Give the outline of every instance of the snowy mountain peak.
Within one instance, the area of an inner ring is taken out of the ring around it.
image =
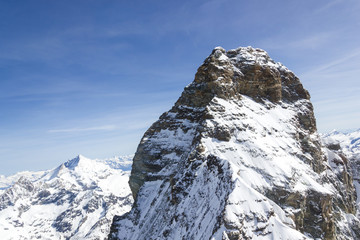
[[[64,163],[64,166],[70,169],[73,169],[78,166],[81,159],[84,161],[88,160],[84,157],[85,156],[79,155],[73,159],[69,160],[68,161]]]
[[[118,157],[102,160],[93,160],[80,155],[52,170],[37,172],[23,172],[7,177],[1,177],[0,182],[0,231],[1,239],[100,239],[104,239],[108,235],[113,216],[116,214],[120,215],[130,210],[132,199],[128,181],[132,156],[126,157]]]
[[[110,238],[115,239],[269,239],[355,239],[360,237],[359,224],[356,214],[355,191],[346,159],[323,147],[317,132],[313,109],[309,95],[295,75],[281,64],[274,62],[265,51],[248,47],[229,51],[217,46],[198,69],[194,81],[185,88],[182,94],[170,111],[166,112],[146,131],[135,154],[129,183],[135,200],[132,210],[128,214],[115,218]]]

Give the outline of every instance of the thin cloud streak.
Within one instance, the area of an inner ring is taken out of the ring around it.
[[[321,72],[329,69],[332,67],[337,66],[341,64],[345,63],[350,60],[358,56],[360,56],[360,48],[348,53],[341,57],[336,59],[336,60],[331,61],[313,69],[310,71],[303,74],[302,75],[302,76],[306,76]]]
[[[334,6],[343,2],[343,0],[334,0],[332,1],[331,1],[324,6],[323,6],[320,8],[315,10],[314,13],[316,14],[320,14],[320,13],[325,11],[333,7]]]
[[[267,39],[259,41],[259,45],[264,48],[268,50],[273,49],[273,50],[286,49],[315,49],[326,44],[332,40],[339,35],[339,31],[338,30],[332,31],[320,32],[309,34],[300,38],[294,34],[293,39],[289,39],[287,35],[282,34],[277,36],[272,36]]]
[[[62,129],[58,129],[48,130],[48,133],[68,133],[81,132],[98,131],[108,131],[115,130],[116,128],[116,126],[112,125],[104,125],[106,126],[101,126],[85,128],[76,128]]]

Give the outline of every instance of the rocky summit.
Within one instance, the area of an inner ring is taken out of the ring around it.
[[[272,60],[264,50],[247,47],[227,51],[217,46],[199,68],[192,83],[185,88],[181,96],[170,111],[166,112],[146,131],[135,154],[129,183],[135,202],[130,213],[115,217],[109,239],[286,239],[360,239],[360,222],[356,215],[356,196],[350,164],[339,152],[323,145],[317,132],[315,119],[309,93],[303,87],[296,75],[283,65]]]

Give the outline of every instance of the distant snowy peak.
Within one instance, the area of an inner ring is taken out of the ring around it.
[[[93,160],[80,155],[49,171],[31,172],[23,172],[7,177],[1,177],[0,182],[1,189],[0,196],[0,231],[1,239],[85,239],[104,239],[107,235],[114,215],[122,214],[130,210],[132,199],[128,181],[132,160],[132,156],[110,158],[102,160],[98,159]]]
[[[131,167],[133,155],[119,157],[115,157],[106,159],[89,159],[82,155],[79,155],[73,159],[69,160],[63,164],[66,168],[73,170],[76,168],[91,170],[97,167],[108,167],[114,169],[120,169],[124,171],[132,170],[131,169]]]
[[[64,166],[68,168],[73,170],[74,168],[78,166],[80,161],[84,162],[89,161],[88,159],[81,155],[79,155],[73,159],[69,160],[68,161],[64,163]]]
[[[339,144],[339,146],[346,155],[351,158],[357,157],[360,158],[360,129],[356,129],[358,130],[342,132],[334,130],[331,132],[327,134],[323,134],[322,136],[322,140],[326,145],[335,144]]]
[[[52,178],[57,177],[57,174],[69,171],[82,173],[87,172],[94,173],[102,169],[109,169],[120,170],[126,172],[131,171],[132,161],[133,155],[121,156],[115,156],[111,158],[101,159],[89,159],[82,155],[78,155],[78,156],[74,158],[69,160],[55,168],[50,170],[42,171],[27,171],[19,172],[13,175],[7,176],[0,175],[0,192],[14,184],[17,180],[23,177],[27,179],[32,182],[39,180],[49,180]]]

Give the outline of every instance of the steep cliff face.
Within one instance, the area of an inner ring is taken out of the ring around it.
[[[142,139],[135,155],[129,184],[136,201],[130,213],[114,219],[111,238],[117,239],[303,239],[310,238],[333,239],[356,239],[358,219],[353,215],[356,210],[354,190],[351,182],[338,177],[335,172],[338,168],[329,164],[328,152],[322,146],[316,130],[316,125],[309,93],[305,90],[297,77],[283,65],[272,60],[265,51],[249,47],[226,51],[219,47],[214,49],[210,55],[199,68],[192,83],[187,86],[179,99],[170,111],[165,113],[151,126]]]

